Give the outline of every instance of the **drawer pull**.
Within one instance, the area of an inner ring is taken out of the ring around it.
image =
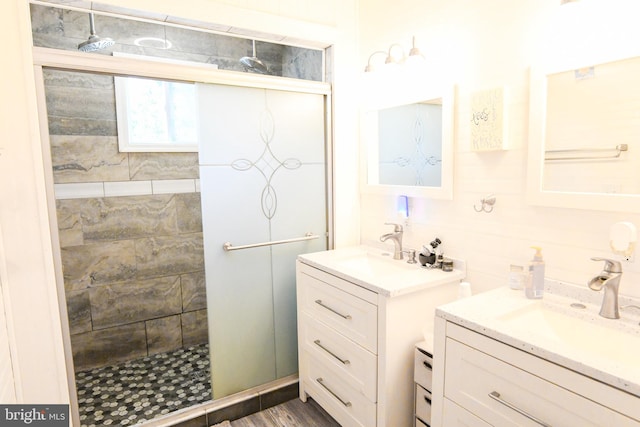
[[[426,369],[431,370],[433,369],[432,365],[428,362],[426,361],[427,360],[423,361],[423,364]]]
[[[551,427],[550,425],[544,422],[522,410],[518,408],[512,404],[504,400],[500,397],[500,393],[496,391],[492,391],[492,392],[488,394],[489,397],[507,407],[519,413],[527,418],[544,427]]]
[[[316,379],[317,382],[327,391],[341,403],[346,407],[350,407],[352,406],[351,402],[346,401],[346,402],[341,398],[334,392],[323,383],[323,379],[321,377]]]
[[[432,401],[430,398],[425,395],[424,397],[423,395],[424,399],[428,405],[431,405]]]
[[[316,300],[315,299],[315,303],[330,311],[339,316],[347,320],[351,320],[353,318],[349,315],[345,315],[328,306],[324,304],[323,304],[322,300],[318,300],[320,299]]]
[[[332,356],[343,364],[347,365],[350,364],[350,360],[343,359],[338,356],[330,350],[325,347],[322,345],[320,340],[315,340],[314,343],[315,344],[323,350]]]

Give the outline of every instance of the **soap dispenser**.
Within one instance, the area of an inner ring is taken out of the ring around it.
[[[537,250],[529,265],[528,275],[525,286],[525,294],[528,299],[539,299],[543,297],[545,274],[545,266],[540,247],[532,246],[531,248]]]

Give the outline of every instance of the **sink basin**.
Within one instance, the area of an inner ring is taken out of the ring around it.
[[[424,268],[418,263],[409,265],[406,258],[402,260],[393,260],[393,253],[373,247],[365,246],[352,247],[300,255],[298,259],[303,262],[330,272],[337,276],[383,295],[391,297],[415,291],[420,288],[438,286],[445,283],[452,283],[464,279],[464,271],[455,268],[453,272],[444,272],[440,269],[430,269]]]
[[[569,310],[562,310],[539,301],[529,306],[498,317],[499,321],[504,322],[509,328],[524,331],[533,336],[546,339],[567,350],[576,352],[589,359],[598,360],[606,359],[630,366],[637,366],[637,356],[640,352],[640,336],[629,332],[618,322],[586,315],[580,308],[573,313]]]
[[[602,296],[590,290],[585,285],[574,285],[546,279],[544,299],[536,300],[526,299],[523,292],[516,292],[504,286],[437,308],[437,316],[453,322],[511,346],[640,397],[640,366],[637,361],[640,350],[640,317],[628,311],[622,311],[620,319],[606,319],[599,315]],[[638,304],[635,300],[625,297],[625,304]]]
[[[378,276],[385,276],[404,273],[408,272],[412,272],[420,268],[420,264],[408,264],[405,259],[401,260],[394,260],[393,255],[382,251],[370,251],[362,250],[361,252],[336,258],[336,264],[345,270],[356,272],[359,274],[373,277]]]

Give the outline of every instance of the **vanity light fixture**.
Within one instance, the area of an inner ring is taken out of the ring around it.
[[[371,72],[373,71],[378,67],[371,63],[372,58],[376,55],[379,54],[387,55],[386,54],[386,52],[382,51],[375,51],[369,56],[368,60],[367,65],[365,68],[365,72]]]
[[[382,54],[386,55],[385,65],[400,65],[406,63],[412,63],[417,61],[415,60],[424,60],[424,57],[416,46],[415,41],[415,35],[412,39],[412,46],[407,56],[402,46],[398,43],[394,43],[390,45],[387,51],[375,51],[369,56],[367,64],[365,68],[365,72],[370,72],[375,71],[378,67],[372,64],[372,59],[375,55]]]
[[[405,58],[404,51],[401,45],[395,43],[389,46],[387,57],[384,64],[398,64],[403,62]],[[398,48],[395,51],[394,48]]]
[[[412,39],[412,47],[409,53],[409,55],[410,57],[417,56],[424,58],[419,49],[419,48],[416,47],[415,40],[415,36],[413,36]]]

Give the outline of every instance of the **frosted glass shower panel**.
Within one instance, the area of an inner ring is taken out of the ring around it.
[[[296,312],[295,301],[295,260],[298,254],[326,249],[327,216],[326,207],[325,120],[324,95],[310,94],[251,88],[202,84],[197,87],[199,103],[201,192],[203,211],[203,224],[213,391],[214,398],[220,398],[297,372]],[[236,246],[303,237],[307,232],[319,235],[320,239],[226,252],[221,246],[227,241]]]
[[[309,164],[290,173],[286,178],[282,175],[274,177],[273,184],[278,190],[278,212],[271,221],[273,239],[285,239],[292,236],[302,236],[309,230],[326,230],[326,214],[324,164]],[[295,284],[295,260],[298,254],[320,251],[327,249],[325,237],[315,240],[272,247],[273,267],[274,310],[276,358],[276,370],[279,378],[297,372],[297,342]]]
[[[269,240],[268,230],[260,216],[260,206],[249,197],[250,191],[238,191],[238,188],[255,188],[258,184],[258,176],[246,174],[241,177],[234,176],[233,172],[221,168],[207,167],[200,170],[205,252],[205,267],[209,324],[209,338],[211,357],[212,385],[214,398],[222,397],[272,380],[275,376],[275,359],[273,313],[271,303],[273,296],[270,274],[269,249],[264,247],[231,252],[224,252],[221,245],[228,240],[236,245]]]
[[[274,168],[285,161],[284,168],[291,168],[291,162],[312,163],[324,163],[325,155],[324,135],[325,119],[323,95],[218,85],[196,84],[199,101],[200,131],[204,133],[199,149],[199,160],[201,165],[230,165],[236,162],[235,167],[242,167],[240,161],[268,163]],[[259,157],[265,150],[270,150],[274,156]]]

